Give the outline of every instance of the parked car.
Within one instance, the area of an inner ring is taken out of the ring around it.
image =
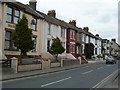
[[[109,63],[116,64],[116,60],[111,56],[109,57],[107,57],[106,60],[106,64],[111,64]]]

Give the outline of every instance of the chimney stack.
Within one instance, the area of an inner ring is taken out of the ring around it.
[[[37,1],[35,0],[31,0],[29,1],[29,5],[32,9],[36,10]]]
[[[87,32],[89,31],[89,27],[84,27],[83,30]]]
[[[56,13],[55,10],[49,10],[47,15],[48,15],[55,18],[56,17]]]
[[[99,37],[99,34],[96,34],[97,37]]]
[[[70,24],[74,26],[76,26],[76,20],[71,20],[73,21],[70,20],[69,24]]]
[[[112,39],[113,42],[116,42],[116,39]]]

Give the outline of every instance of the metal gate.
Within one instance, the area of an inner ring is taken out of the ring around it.
[[[0,62],[2,65],[2,67],[10,67],[11,69],[11,59],[4,59],[0,60]]]

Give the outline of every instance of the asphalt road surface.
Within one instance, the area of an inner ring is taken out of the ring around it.
[[[93,87],[101,81],[117,70],[118,70],[118,63],[116,64],[108,64],[103,63],[99,64],[96,64],[90,65],[83,67],[78,68],[69,70],[67,71],[63,71],[55,73],[45,75],[41,76],[27,77],[28,78],[17,79],[10,81],[6,81],[2,83],[2,88],[91,88]]]

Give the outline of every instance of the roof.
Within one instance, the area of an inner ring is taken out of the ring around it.
[[[48,22],[52,24],[54,24],[58,26],[61,26],[65,28],[68,28],[67,23],[64,21],[50,16],[43,13],[39,11],[36,11],[45,17],[43,18]]]
[[[94,37],[97,39],[102,40],[102,38],[97,36]]]
[[[31,15],[36,17],[39,18],[43,19],[44,17],[35,10],[34,10],[30,7],[28,6],[30,5],[26,5],[19,2],[2,2],[12,6],[17,7],[17,8],[22,10],[27,13],[31,14]],[[11,0],[7,0],[9,1]]]
[[[106,41],[110,42],[110,40],[106,39],[102,39],[103,43],[106,43]]]

